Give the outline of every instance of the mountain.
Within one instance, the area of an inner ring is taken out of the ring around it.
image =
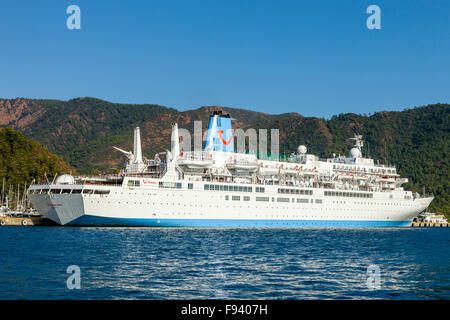
[[[10,184],[16,189],[19,184],[23,187],[26,182],[29,184],[34,180],[38,181],[43,178],[46,173],[49,177],[54,177],[56,173],[67,173],[71,172],[76,173],[75,169],[66,163],[59,157],[50,153],[47,149],[43,147],[38,143],[26,138],[21,132],[8,128],[0,128],[0,184],[5,178],[5,184],[7,188]]]
[[[203,128],[207,127],[209,116],[213,110],[220,109],[232,114],[237,128],[265,121],[301,117],[300,115],[293,113],[281,115],[272,115],[241,109],[214,107],[204,107],[196,110],[181,112],[171,108],[152,104],[137,105],[129,104],[117,104],[93,98],[79,98],[67,101],[51,100],[36,100],[17,98],[19,99],[0,99],[0,126],[7,126],[19,130],[29,137],[39,142],[45,146],[52,152],[59,155],[81,172],[86,173],[121,166],[123,161],[119,154],[112,149],[113,144],[127,149],[132,149],[133,127],[140,126],[143,138],[143,150],[145,154],[152,155],[166,148],[169,142],[171,124],[177,122],[179,126],[189,130],[193,129],[194,121],[202,120]]]
[[[153,104],[138,105],[128,104],[118,104],[92,98],[79,98],[67,101],[24,99],[18,99],[0,99],[0,126],[9,126],[21,131],[27,136],[39,142],[83,173],[93,173],[121,167],[123,162],[122,155],[112,149],[113,145],[129,150],[132,149],[133,129],[136,125],[141,128],[143,151],[150,159],[157,152],[168,149],[170,145],[171,124],[178,123],[179,127],[193,131],[194,121],[202,121],[203,130],[207,127],[209,116],[214,110],[221,110],[232,115],[234,128],[280,129],[280,152],[288,154],[296,150],[298,144],[305,144],[310,152],[324,158],[340,154],[347,154],[352,145],[344,141],[355,134],[362,134],[365,141],[364,153],[383,163],[391,163],[397,166],[399,173],[411,181],[404,186],[414,191],[422,191],[422,186],[426,185],[426,191],[433,193],[437,196],[430,209],[445,213],[450,217],[449,194],[449,122],[450,104],[437,104],[409,109],[399,112],[379,112],[369,116],[353,114],[340,114],[328,120],[312,117],[304,117],[296,113],[273,115],[242,109],[212,106],[180,112],[175,109]]]

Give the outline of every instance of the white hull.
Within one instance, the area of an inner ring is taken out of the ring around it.
[[[40,190],[45,186],[32,186],[29,196],[33,205],[40,213],[59,224],[64,225],[119,225],[150,226],[231,227],[358,227],[409,226],[413,218],[427,208],[433,198],[405,199],[404,192],[387,193],[383,192],[373,193],[373,198],[348,198],[324,196],[324,189],[307,188],[313,191],[313,195],[281,194],[277,193],[279,186],[265,186],[265,193],[254,192],[256,185],[252,186],[252,192],[204,190],[204,182],[194,183],[194,189],[188,189],[186,181],[182,182],[182,189],[168,189],[158,188],[158,182],[136,188],[129,188],[125,186],[110,187],[100,186],[84,186],[84,189],[109,191],[109,195],[85,194],[50,194],[46,192],[35,194],[33,190]],[[73,186],[53,185],[51,189],[80,188],[83,186]],[[256,201],[257,197],[270,199],[267,201]],[[299,203],[297,199],[308,202]],[[290,202],[279,202],[282,199]],[[247,202],[244,197],[249,197]]]

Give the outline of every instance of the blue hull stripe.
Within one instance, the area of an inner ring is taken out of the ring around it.
[[[142,226],[157,227],[184,227],[237,228],[363,228],[386,227],[407,227],[411,226],[411,221],[379,221],[343,220],[261,220],[220,219],[152,219],[118,218],[111,218],[88,215],[84,215],[73,221],[67,225],[82,226],[134,226],[138,227]]]

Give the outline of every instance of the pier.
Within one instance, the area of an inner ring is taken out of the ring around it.
[[[412,222],[412,225],[410,225],[414,228],[420,228],[437,227],[450,227],[450,223],[446,222],[439,223],[427,222]]]
[[[55,223],[48,219],[43,217],[0,217],[0,226],[40,226],[55,225]]]

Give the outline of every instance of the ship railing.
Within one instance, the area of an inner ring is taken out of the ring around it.
[[[180,158],[183,160],[204,160],[202,161],[208,160],[212,160],[212,155],[210,152],[200,151],[191,151],[187,152],[184,152],[182,153]]]
[[[433,193],[425,193],[421,194],[417,192],[413,194],[414,199],[420,199],[434,197]]]

